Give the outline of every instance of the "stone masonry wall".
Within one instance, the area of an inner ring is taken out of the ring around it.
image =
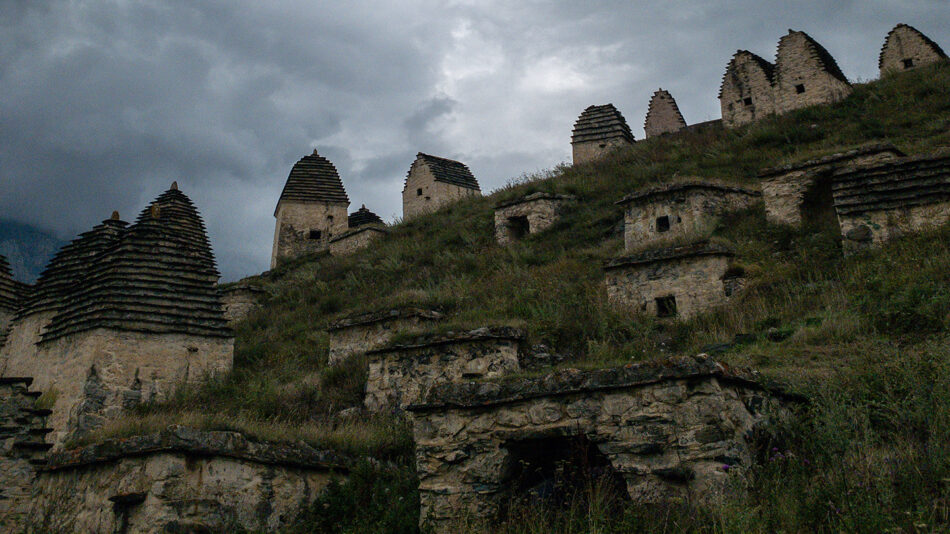
[[[668,133],[673,133],[685,128],[687,125],[675,101],[668,91],[660,89],[654,93],[650,101],[644,125],[645,135],[648,138]]]
[[[717,496],[736,487],[744,489],[743,475],[754,462],[753,448],[749,439],[769,416],[780,412],[780,403],[753,382],[739,379],[728,369],[706,358],[633,364],[623,368],[588,371],[569,369],[541,377],[484,382],[468,382],[435,386],[424,402],[408,407],[416,445],[416,459],[421,504],[420,523],[430,522],[438,533],[452,532],[458,518],[494,518],[510,496],[512,470],[520,460],[510,450],[511,443],[581,435],[589,439],[624,479],[629,496],[638,503],[654,503],[676,498],[697,502],[715,502]]]
[[[380,225],[365,225],[353,230],[351,230],[330,240],[329,247],[331,255],[338,256],[346,255],[367,247],[374,241],[388,232]]]
[[[28,390],[31,378],[0,378],[0,531],[13,532],[22,525],[29,512],[36,469],[44,464],[49,446],[42,438],[50,430],[45,426],[49,410],[36,409],[36,400],[39,394]]]
[[[41,343],[34,356],[23,358],[13,357],[7,363],[3,376],[30,376],[34,377],[33,390],[44,392],[54,404],[49,423],[55,432],[48,438],[58,446],[73,433],[81,434],[99,426],[103,421],[120,413],[124,409],[149,400],[162,399],[183,383],[205,380],[210,376],[231,370],[233,362],[233,340],[178,334],[147,334],[99,329]]]
[[[881,76],[891,73],[915,68],[943,60],[947,57],[936,43],[931,41],[916,29],[905,24],[897,24],[887,36],[879,57],[879,67]]]
[[[38,347],[43,331],[55,314],[55,311],[44,311],[21,316],[14,319],[10,326],[6,341],[0,349],[0,376],[33,376],[28,373],[28,369],[23,362],[28,362],[34,359],[38,351]],[[14,362],[13,367],[9,372],[10,361]],[[23,372],[12,371],[16,369]]]
[[[263,296],[263,290],[253,286],[241,284],[221,290],[221,298],[225,317],[231,326],[247,317],[250,313],[260,307]]]
[[[633,143],[621,137],[617,137],[610,139],[590,142],[572,143],[572,160],[574,164],[579,164],[597,160],[602,158],[611,152],[620,148],[631,146]]]
[[[644,260],[637,259],[633,261],[623,258],[609,262],[605,270],[608,301],[652,315],[659,315],[657,299],[674,296],[676,317],[688,318],[698,313],[725,303],[740,284],[724,282],[730,266],[730,254],[722,250],[698,250],[691,252]]]
[[[698,182],[686,182],[639,193],[618,202],[625,205],[624,220],[624,248],[629,252],[654,242],[703,232],[715,222],[715,218],[729,212],[748,208],[762,199],[759,192],[736,187],[730,187]],[[660,231],[658,226],[662,217],[668,230]]]
[[[304,203],[283,201],[278,205],[271,268],[276,267],[279,260],[290,259],[305,254],[327,249],[329,240],[332,236],[344,233],[348,228],[347,203],[322,203],[316,202]],[[320,239],[310,239],[310,230],[317,230],[321,232]]]
[[[417,159],[412,165],[409,172],[403,193],[403,219],[408,219],[421,214],[433,212],[446,205],[461,199],[481,195],[480,191],[438,181],[426,165]],[[419,189],[423,190],[421,194],[417,194]]]
[[[400,409],[422,398],[433,385],[444,382],[476,378],[493,378],[520,371],[519,347],[525,337],[522,331],[509,328],[484,328],[461,334],[450,334],[433,338],[428,337],[409,344],[389,346],[368,353],[370,360],[364,405],[371,411],[377,412],[392,409]]]
[[[518,240],[517,229],[511,225],[511,218],[526,217],[528,225],[527,232],[531,234],[543,231],[555,223],[559,217],[569,209],[569,204],[575,200],[573,196],[547,194],[548,193],[535,193],[522,199],[497,206],[494,213],[495,229],[495,236],[498,243],[503,245]]]
[[[52,456],[50,467],[39,474],[27,532],[180,533],[249,531],[254,532],[278,532],[287,527],[317,498],[332,479],[345,477],[346,469],[340,460],[329,454],[304,445],[270,444],[253,442],[234,432],[202,432],[180,427],[172,427],[161,433],[108,442]]]
[[[790,31],[787,35],[783,36],[779,42],[776,63],[776,92],[777,112],[782,113],[809,106],[839,101],[851,94],[852,88],[848,82],[834,75],[838,70],[837,65],[833,65],[834,60],[803,32]]]
[[[772,88],[771,72],[773,65],[747,51],[738,51],[731,60],[725,73],[719,95],[723,122],[726,127],[735,127],[749,123],[776,112],[776,105]]]
[[[441,314],[434,311],[414,308],[396,309],[350,317],[333,323],[328,330],[329,338],[329,365],[338,364],[352,355],[365,353],[384,346],[398,333],[410,334],[420,332],[442,318]]]

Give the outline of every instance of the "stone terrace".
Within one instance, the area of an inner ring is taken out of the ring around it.
[[[404,307],[352,315],[333,322],[328,326],[329,342],[329,365],[335,365],[352,355],[365,353],[384,346],[397,334],[411,334],[420,332],[443,318],[442,314],[437,311],[415,307]]]
[[[453,521],[467,517],[495,517],[511,497],[518,497],[517,477],[520,466],[541,467],[547,455],[557,456],[565,438],[589,444],[595,456],[607,458],[607,471],[618,475],[629,496],[638,503],[653,503],[675,498],[687,498],[694,502],[713,501],[723,492],[744,487],[741,478],[754,461],[754,444],[749,441],[770,418],[783,413],[782,403],[801,399],[749,372],[727,367],[703,356],[647,362],[610,369],[589,370],[565,369],[540,377],[445,383],[432,387],[425,397],[407,408],[413,425],[421,505],[420,522],[431,521],[439,532],[452,532]]]

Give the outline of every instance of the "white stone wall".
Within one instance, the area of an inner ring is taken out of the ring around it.
[[[462,187],[437,181],[426,164],[417,159],[411,166],[402,195],[403,199],[403,219],[407,220],[418,215],[435,211],[448,204],[464,198],[482,195],[479,190]]]
[[[658,194],[655,198],[630,203],[625,207],[624,224],[624,233],[625,249],[631,251],[651,243],[699,233],[704,231],[715,222],[716,217],[728,212],[747,208],[760,201],[759,197],[741,193],[716,190],[684,189],[684,190]],[[657,231],[657,219],[664,216],[668,217],[670,226],[668,231],[662,232]]]
[[[307,203],[288,201],[281,201],[278,206],[276,214],[276,222],[271,264],[271,268],[275,267],[280,260],[293,258],[304,254],[325,250],[331,237],[344,233],[348,228],[348,203]],[[310,230],[318,230],[322,233],[320,239],[310,239]]]
[[[698,255],[612,268],[606,271],[606,284],[608,301],[652,315],[657,315],[656,298],[674,296],[676,301],[677,317],[686,318],[724,303],[728,300],[723,280],[730,262],[726,255]]]

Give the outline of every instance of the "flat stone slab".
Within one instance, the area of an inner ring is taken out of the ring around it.
[[[623,205],[648,200],[653,197],[661,196],[675,193],[683,191],[696,190],[708,191],[722,193],[732,193],[741,194],[758,197],[762,195],[761,191],[749,188],[696,179],[692,179],[670,184],[667,184],[648,188],[626,196],[614,204]]]
[[[851,150],[805,161],[792,163],[784,165],[766,168],[759,171],[758,176],[761,178],[769,177],[812,167],[817,167],[836,164],[845,161],[859,157],[880,153],[891,153],[899,158],[907,155],[889,143],[876,143],[861,146]]]
[[[369,355],[413,350],[422,348],[450,344],[454,344],[495,339],[522,341],[526,338],[525,330],[517,328],[504,326],[502,327],[486,327],[464,332],[449,332],[438,334],[428,334],[419,336],[407,342],[391,344],[381,348],[368,352]]]
[[[682,258],[715,255],[734,257],[732,250],[724,245],[703,241],[687,245],[652,249],[631,255],[608,260],[603,267],[607,270],[622,267],[666,261]]]
[[[577,199],[574,195],[543,192],[536,192],[511,200],[502,202],[495,204],[494,208],[499,209],[521,204],[540,200],[563,201],[573,201]]]
[[[328,331],[333,331],[355,326],[367,325],[380,322],[398,319],[418,318],[432,320],[439,320],[443,318],[443,314],[435,310],[416,307],[407,307],[403,308],[393,308],[350,315],[330,323],[328,327]]]

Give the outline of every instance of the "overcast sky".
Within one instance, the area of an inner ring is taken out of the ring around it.
[[[898,22],[907,22],[950,49],[950,10],[947,0],[791,1],[741,0],[714,7],[710,1],[465,1],[333,2],[234,0],[80,1],[0,0],[0,217],[28,223],[68,239],[118,210],[127,221],[176,180],[204,215],[225,281],[268,268],[277,198],[293,163],[316,148],[338,167],[354,211],[363,204],[389,221],[400,214],[402,182],[417,151],[461,160],[469,165],[486,193],[520,175],[570,160],[570,130],[577,115],[588,105],[612,102],[621,110],[639,139],[649,98],[659,86],[671,91],[689,124],[720,117],[716,95],[724,67],[737,48],[748,49],[772,61],[778,39],[790,28],[806,31],[829,50],[852,81],[877,78],[877,56],[886,33]]]

